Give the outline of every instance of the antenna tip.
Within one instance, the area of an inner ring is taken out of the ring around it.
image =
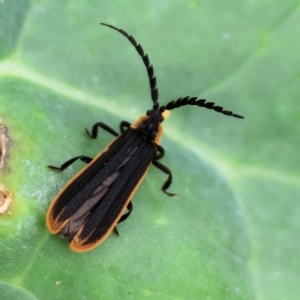
[[[232,114],[232,116],[237,118],[244,119],[245,119],[245,117],[240,115],[234,114]]]

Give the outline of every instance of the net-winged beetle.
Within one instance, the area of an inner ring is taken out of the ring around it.
[[[116,225],[128,218],[133,209],[131,199],[142,181],[152,163],[156,167],[165,173],[168,177],[162,187],[162,191],[170,196],[174,195],[167,191],[172,181],[172,172],[158,161],[164,156],[164,149],[159,145],[163,130],[161,123],[164,119],[163,114],[166,110],[170,110],[187,105],[192,105],[210,109],[228,116],[242,119],[243,117],[205,100],[194,97],[181,97],[164,105],[160,106],[158,102],[158,91],[153,67],[150,62],[142,47],[133,37],[123,30],[108,24],[100,23],[117,31],[127,38],[134,47],[142,59],[147,70],[150,86],[151,96],[153,103],[153,108],[147,111],[146,115],[141,117],[133,125],[123,120],[120,124],[121,135],[107,125],[101,122],[94,124],[91,133],[86,129],[86,133],[93,139],[97,137],[99,127],[114,135],[115,139],[101,152],[93,159],[83,155],[75,157],[63,163],[60,167],[48,166],[50,168],[62,171],[78,159],[88,164],[79,173],[72,178],[53,200],[48,210],[46,219],[47,227],[52,234],[57,234],[69,240],[71,250],[79,252],[89,251],[102,243],[114,229],[117,234]],[[128,212],[124,213],[127,208]]]

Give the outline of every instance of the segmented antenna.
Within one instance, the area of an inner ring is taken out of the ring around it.
[[[137,43],[135,39],[133,37],[123,30],[108,24],[104,23],[100,23],[100,24],[111,28],[117,31],[127,38],[130,42],[135,48],[138,53],[141,57],[147,70],[149,81],[151,93],[151,97],[154,105],[153,106],[154,109],[158,109],[159,106],[158,101],[158,90],[156,84],[156,77],[154,74],[154,69],[150,61],[148,56],[144,51],[141,45]]]
[[[159,109],[162,114],[165,110],[169,110],[177,108],[181,106],[190,105],[195,105],[200,107],[204,107],[208,109],[212,109],[216,111],[225,115],[234,117],[242,119],[244,119],[244,117],[240,115],[236,114],[231,111],[225,110],[220,106],[216,106],[214,102],[205,102],[208,101],[204,99],[200,99],[196,97],[191,97],[187,96],[185,97],[181,97],[178,99],[170,102],[165,105],[161,106]]]

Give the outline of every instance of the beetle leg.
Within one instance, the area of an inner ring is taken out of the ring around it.
[[[172,182],[172,173],[170,169],[169,169],[165,166],[159,162],[155,159],[152,162],[154,166],[155,166],[169,176],[165,182],[162,187],[162,191],[167,194],[167,195],[172,197],[176,195],[177,194],[170,193],[166,191],[170,186]]]
[[[119,223],[120,223],[127,219],[133,210],[133,206],[131,200],[127,206],[128,212],[121,216],[121,217],[118,222]],[[116,226],[115,226],[113,230],[116,235],[119,236],[119,233]]]
[[[133,206],[131,200],[127,206],[127,208],[128,212],[121,216],[121,217],[118,222],[119,223],[120,223],[126,220],[132,212],[133,210]]]
[[[48,165],[47,167],[51,169],[56,170],[63,171],[65,169],[77,160],[79,159],[84,162],[86,163],[90,163],[93,159],[84,155],[80,155],[80,156],[75,157],[69,160],[64,163],[59,167]]]
[[[99,127],[105,130],[115,136],[116,136],[120,135],[113,129],[104,123],[103,122],[99,122],[95,124],[94,124],[92,128],[92,133],[90,133],[85,127],[85,131],[88,136],[94,139],[96,139],[98,135],[98,131]]]
[[[126,121],[122,121],[120,124],[120,130],[122,134],[126,129],[130,127],[131,124],[130,123]]]
[[[155,160],[162,159],[160,158],[164,157],[165,151],[163,147],[159,145],[157,145],[157,151],[156,155],[154,159]]]
[[[118,236],[119,236],[119,233],[116,226],[113,228],[114,233]]]

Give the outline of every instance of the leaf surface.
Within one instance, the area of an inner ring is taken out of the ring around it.
[[[300,266],[298,246],[300,209],[299,143],[300,117],[298,106],[300,59],[299,2],[295,1],[193,1],[66,1],[12,1],[0,1],[0,117],[7,128],[10,138],[9,157],[0,175],[0,182],[14,193],[9,213],[0,216],[0,269],[0,299],[268,299],[298,299]],[[79,161],[61,173],[50,171],[45,165],[59,165],[70,158],[82,154],[93,157],[113,138],[102,131],[96,142],[84,135],[84,127],[90,129],[95,122],[102,121],[117,130],[120,120],[133,122],[151,106],[147,76],[142,62],[133,48],[124,37],[108,28],[100,26],[99,22],[110,23],[131,33],[149,55],[157,74],[161,105],[187,95],[206,99],[246,117],[240,120],[197,107],[185,107],[172,111],[170,118],[163,123],[165,132],[162,142],[167,154],[161,162],[172,170],[174,179],[170,190],[178,195],[173,199],[161,193],[161,186],[167,177],[153,166],[133,199],[134,211],[128,220],[118,226],[120,237],[112,235],[99,247],[89,253],[79,254],[69,251],[67,242],[49,234],[45,226],[45,214],[52,199],[72,176],[84,166]]]

